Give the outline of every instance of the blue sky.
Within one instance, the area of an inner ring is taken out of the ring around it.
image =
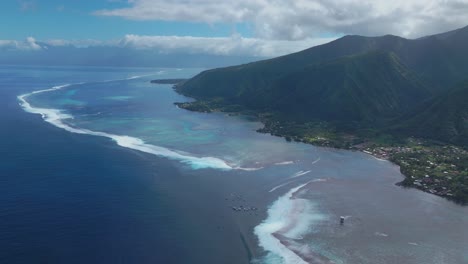
[[[156,49],[162,52],[179,52],[202,53],[229,55],[274,56],[286,54],[327,42],[347,34],[355,34],[369,36],[392,34],[409,38],[415,38],[459,28],[468,25],[468,0],[273,0],[87,0],[1,0],[0,5],[0,47],[40,50],[36,42],[47,43],[53,45],[74,45],[82,47],[88,45],[118,45],[140,49]]]
[[[1,0],[0,5],[0,39],[13,39],[20,40],[32,36],[38,39],[93,39],[106,40],[122,38],[125,34],[148,35],[164,35],[225,37],[237,33],[241,34],[246,37],[253,36],[247,23],[219,23],[211,24],[199,22],[146,20],[142,21],[130,20],[124,18],[94,15],[93,11],[104,9],[115,9],[130,6],[125,1],[92,0],[76,0],[62,1],[58,0],[36,1]]]

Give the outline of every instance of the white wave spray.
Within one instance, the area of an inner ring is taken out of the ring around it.
[[[279,165],[279,166],[283,165],[287,165],[294,164],[294,161],[284,161],[282,162],[278,162],[273,164],[275,165]]]
[[[302,171],[302,170],[294,174],[291,178],[294,178],[302,176],[307,174],[311,172],[310,170],[306,171]]]
[[[269,192],[273,192],[280,188],[285,186],[295,181],[289,181],[287,182],[286,182],[277,186],[276,186],[269,190]]]
[[[259,225],[255,227],[254,231],[259,240],[259,244],[265,251],[269,252],[262,263],[281,263],[285,264],[294,263],[307,263],[293,247],[288,246],[289,241],[300,240],[308,233],[311,225],[327,218],[322,214],[318,213],[311,202],[307,200],[295,197],[295,193],[309,183],[305,183],[290,190],[284,195],[277,199],[268,210],[268,217]],[[310,250],[305,248],[304,255],[311,255]]]
[[[64,120],[73,118],[74,117],[58,109],[53,109],[34,107],[26,100],[29,96],[41,93],[55,91],[72,85],[70,83],[65,85],[55,86],[51,88],[42,90],[34,91],[30,93],[22,94],[17,97],[20,102],[21,107],[27,112],[42,115],[43,120],[59,128],[61,128],[72,133],[92,135],[110,138],[120,146],[137,150],[143,152],[165,157],[173,160],[177,160],[181,162],[189,165],[194,169],[212,168],[214,169],[229,170],[234,168],[223,160],[212,157],[198,157],[180,153],[166,148],[145,143],[144,141],[138,138],[124,135],[118,135],[86,129],[74,127],[64,122]],[[142,77],[140,76],[134,76],[127,79],[128,80]]]

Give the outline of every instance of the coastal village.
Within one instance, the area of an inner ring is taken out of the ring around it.
[[[191,111],[206,112],[225,112],[232,116],[241,114],[254,116],[265,125],[256,132],[265,133],[284,138],[289,142],[300,142],[318,146],[361,151],[379,159],[388,160],[400,166],[400,172],[407,177],[397,185],[405,187],[412,187],[436,195],[441,196],[461,204],[468,204],[468,151],[461,147],[417,138],[395,139],[385,135],[379,138],[374,135],[367,136],[338,133],[326,122],[315,122],[299,123],[277,119],[273,113],[257,113],[249,111],[243,111],[241,107],[226,106],[219,100],[201,100],[185,103],[175,103],[180,107]],[[239,207],[234,209],[245,210]]]
[[[409,146],[390,146],[384,147],[375,145],[366,147],[360,150],[381,159],[387,159],[400,166],[401,173],[406,176],[405,180],[401,182],[402,186],[412,187],[465,204],[468,202],[468,152],[459,147],[448,145],[439,146],[435,145],[430,145],[421,140],[411,139]]]
[[[360,151],[373,156],[379,159],[388,160],[400,166],[400,172],[407,177],[399,185],[406,187],[413,187],[432,194],[444,197],[461,204],[468,204],[468,151],[461,147],[415,138],[409,138],[397,141],[370,137],[366,139],[353,135],[337,133],[328,127],[326,123],[321,122],[301,124],[283,122],[266,117],[261,120],[266,125],[259,132],[283,137],[288,141],[302,142],[319,146],[346,149]]]

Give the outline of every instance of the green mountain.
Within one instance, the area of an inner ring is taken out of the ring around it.
[[[298,120],[306,120],[316,119],[344,123],[360,122],[365,123],[381,122],[385,119],[394,117],[413,109],[416,102],[421,102],[429,97],[430,93],[418,78],[411,71],[406,68],[394,54],[374,51],[368,53],[345,57],[321,64],[309,66],[295,72],[282,76],[263,89],[244,90],[228,100],[238,104],[242,104],[254,109],[279,112]]]
[[[265,126],[257,131],[283,137],[288,141],[296,141],[331,147],[358,149],[398,164],[402,173],[408,177],[400,184],[414,187],[468,205],[468,47],[468,27],[457,30],[412,40],[390,35],[378,37],[346,36],[332,42],[296,53],[272,59],[236,66],[206,71],[185,82],[176,85],[175,90],[199,100],[193,102],[177,104],[183,108],[198,111],[250,112],[257,116]]]
[[[437,92],[464,80],[468,74],[468,27],[445,33],[412,40],[390,35],[378,37],[346,36],[326,44],[310,48],[303,51],[272,59],[236,66],[206,71],[194,78],[194,82],[188,82],[183,90],[189,91],[194,95],[212,96],[218,94],[219,88],[217,84],[223,83],[223,89],[231,90],[232,95],[236,93],[238,89],[250,89],[254,87],[262,89],[281,76],[300,70],[307,66],[319,64],[345,56],[355,55],[377,50],[392,52],[401,59],[401,61],[428,83],[428,87]],[[199,88],[195,82],[203,82],[208,88]]]
[[[468,99],[466,92],[461,88],[453,90],[447,89],[468,78],[468,27],[452,31],[412,40],[390,35],[378,37],[346,36],[335,41],[299,52],[276,58],[242,65],[205,71],[175,88],[180,92],[206,102],[215,99],[225,105],[233,105],[259,112],[273,113],[276,117],[297,122],[324,121],[345,132],[349,132],[364,129],[378,130],[397,134],[412,135],[453,142],[467,142],[463,139],[466,129],[466,116],[458,117],[464,108],[463,99]]]
[[[398,125],[391,128],[396,131],[418,136],[431,138],[464,146],[468,146],[468,80],[458,85],[442,96],[436,97],[428,101],[411,113],[402,117]]]
[[[235,88],[228,84],[233,84],[231,72],[224,69],[202,73],[177,88],[181,92],[195,97],[207,99],[220,97],[224,99],[226,104],[242,105],[250,109],[266,112],[275,112],[297,121],[322,120],[345,125],[349,128],[349,123],[356,123],[360,128],[363,123],[382,122],[387,119],[396,117],[412,109],[418,104],[429,98],[431,94],[419,78],[404,65],[395,54],[382,51],[373,51],[367,53],[344,57],[320,64],[312,64],[292,72],[270,79],[260,73],[247,72],[251,78],[244,77]]]

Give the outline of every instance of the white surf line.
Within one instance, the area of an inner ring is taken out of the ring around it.
[[[298,179],[293,179],[295,180],[291,180],[279,185],[274,187],[270,190],[269,191],[269,192],[273,192],[278,189],[287,185],[296,181]],[[304,175],[311,171],[306,172],[302,171],[298,171],[300,172],[296,173],[292,176],[289,178],[295,178],[300,176],[302,176],[297,174],[300,174]]]
[[[143,75],[137,75],[129,77],[123,80],[132,80],[146,77],[151,76],[164,74],[167,71],[160,70],[162,71],[159,71],[155,73]]]
[[[317,211],[307,200],[294,198],[294,194],[312,181],[310,181],[291,189],[285,194],[277,199],[270,207],[267,212],[268,216],[263,222],[254,228],[254,232],[259,241],[259,245],[266,251],[276,256],[273,263],[283,263],[285,264],[296,263],[306,264],[307,262],[289,247],[282,243],[278,235],[288,238],[301,238],[308,232],[311,225],[319,221],[326,219],[326,216]]]
[[[151,76],[149,75],[145,75],[137,76],[139,75],[135,76],[132,76],[125,79],[128,80],[132,80],[142,78],[147,76]],[[154,75],[156,74],[152,74],[150,75]]]
[[[53,91],[65,88],[71,86],[72,84],[58,85],[48,89],[35,91],[17,96],[21,107],[27,112],[42,115],[43,120],[59,128],[61,128],[72,133],[83,134],[105,137],[109,138],[116,142],[120,146],[129,148],[179,161],[183,163],[188,164],[194,169],[212,168],[216,169],[226,170],[235,169],[223,160],[212,157],[198,157],[181,154],[179,152],[162,147],[149,144],[138,138],[124,135],[117,135],[108,133],[73,127],[63,122],[63,120],[74,118],[71,115],[63,113],[63,111],[59,109],[52,109],[33,107],[26,99],[31,95]]]
[[[273,192],[289,184],[297,181],[295,178],[294,180],[288,181],[284,183],[274,187],[270,190],[267,192]],[[324,178],[317,178],[319,179],[314,179],[307,182],[306,184],[308,184],[314,182],[325,182],[328,180]],[[350,215],[349,217],[351,217]]]
[[[265,167],[251,168],[242,167],[236,166],[238,167],[232,167],[235,169],[247,171],[255,171],[263,169]]]
[[[388,237],[389,235],[385,233],[379,232],[375,232],[374,235],[377,236],[384,237]]]
[[[161,74],[159,73],[164,71],[158,71],[160,72],[150,74],[143,75],[139,75],[131,76],[126,78],[120,79],[115,79],[96,81],[86,82],[86,84],[98,83],[102,83],[115,82],[122,81],[133,80],[150,76],[160,75]],[[83,81],[83,83],[80,83],[70,84],[73,85],[85,84]]]
[[[315,164],[321,160],[321,157],[320,157],[311,163],[312,165]]]
[[[280,185],[279,185],[275,187],[268,191],[270,192],[270,193],[275,191],[276,190],[289,184],[293,182],[295,182],[295,180],[291,181],[289,181]]]
[[[299,177],[305,175],[311,172],[311,170],[306,171],[302,171],[302,170],[296,173],[292,176],[290,177],[293,178]]]
[[[387,160],[379,158],[377,158],[377,157],[372,155],[373,158],[379,161],[387,161]]]
[[[360,151],[365,154],[369,155],[375,159],[379,161],[387,161],[389,160],[379,158],[375,156],[372,152],[365,150]]]
[[[317,179],[311,180],[311,182],[325,182],[328,180],[325,178],[321,178]]]
[[[286,161],[282,162],[274,163],[274,165],[279,165],[277,166],[286,165],[294,164],[294,161]]]
[[[281,257],[284,261],[284,263],[296,263],[307,264],[304,260],[284,245],[274,235],[274,233],[280,230],[285,226],[289,224],[287,217],[282,211],[280,215],[275,215],[280,211],[293,207],[291,199],[294,193],[306,185],[305,183],[292,189],[284,195],[279,198],[270,208],[268,211],[268,217],[259,225],[254,228],[254,232],[258,237],[260,246],[265,250],[273,253]]]

